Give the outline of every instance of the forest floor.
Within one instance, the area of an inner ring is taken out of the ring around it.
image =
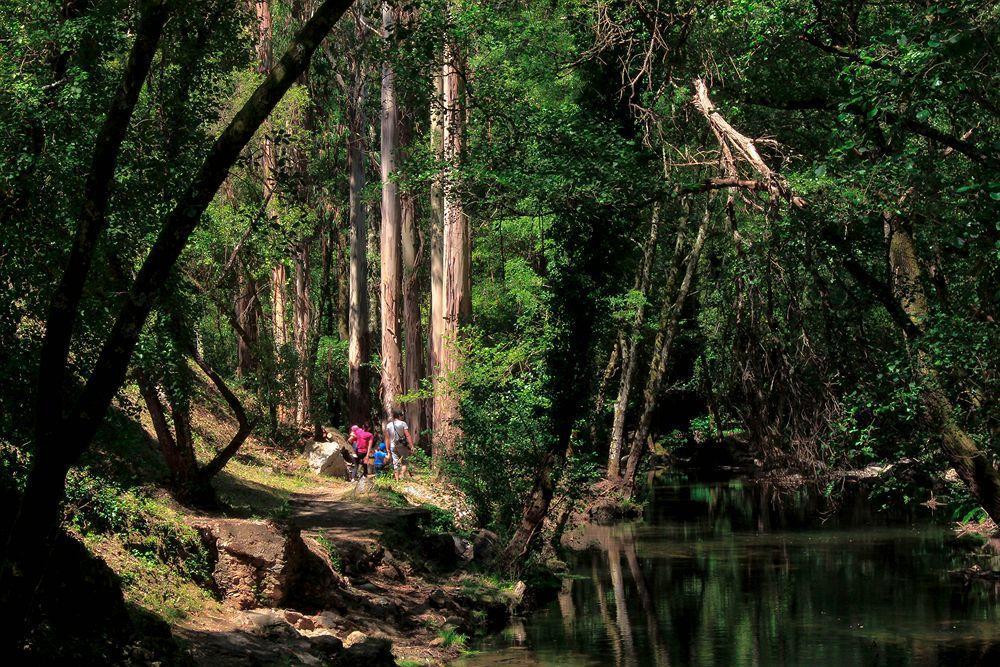
[[[291,495],[288,515],[281,523],[299,529],[304,540],[325,549],[336,571],[343,575],[339,582],[343,589],[336,609],[318,609],[309,604],[295,608],[237,609],[221,603],[209,604],[174,626],[174,634],[187,646],[197,664],[220,665],[323,663],[323,647],[312,640],[331,635],[351,646],[362,639],[356,633],[391,641],[393,655],[400,664],[443,664],[463,654],[468,635],[482,629],[487,611],[502,614],[517,601],[512,586],[474,572],[443,571],[424,557],[417,533],[419,523],[431,517],[426,507],[402,506],[391,487],[372,486],[360,492],[357,485],[325,480],[309,492]],[[415,481],[398,487],[424,488],[423,482]],[[371,660],[371,656],[357,655],[357,660]],[[196,517],[196,523],[212,517]]]
[[[481,557],[474,516],[459,491],[418,468],[415,476],[400,483],[384,476],[361,485],[311,473],[300,447],[284,447],[252,437],[214,481],[222,506],[215,512],[194,511],[176,503],[164,489],[165,474],[144,412],[121,405],[94,456],[73,472],[67,515],[68,529],[117,575],[127,606],[165,622],[194,664],[385,664],[390,641],[392,660],[405,665],[443,664],[464,654],[469,637],[500,627],[524,599],[524,585],[491,575],[487,557]],[[200,460],[207,460],[236,428],[223,402],[206,386],[200,386],[192,421]],[[226,586],[251,587],[255,601],[272,573],[289,590],[258,605],[227,595]]]

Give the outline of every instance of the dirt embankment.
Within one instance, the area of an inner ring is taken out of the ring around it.
[[[495,535],[480,530],[470,541],[452,534],[423,530],[432,513],[421,507],[387,506],[378,494],[358,495],[347,485],[337,485],[318,493],[293,496],[288,518],[282,522],[197,516],[191,520],[209,545],[213,584],[221,601],[175,626],[174,635],[186,645],[196,663],[209,665],[284,664],[393,664],[397,660],[420,664],[442,664],[460,656],[469,636],[504,626],[511,612],[524,602],[524,585],[506,587],[475,573],[488,564],[496,550]]]

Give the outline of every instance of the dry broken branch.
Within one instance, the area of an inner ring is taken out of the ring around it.
[[[772,201],[783,199],[796,208],[803,208],[806,204],[805,200],[792,192],[786,181],[766,164],[757,149],[757,142],[739,132],[726,121],[716,108],[709,97],[707,85],[702,78],[694,80],[695,92],[693,104],[706,119],[712,132],[719,144],[720,150],[720,165],[726,177],[722,178],[709,179],[694,191],[703,191],[722,188],[738,188],[751,191],[764,191],[770,193]],[[760,177],[755,179],[741,178],[739,174],[739,164],[748,164]]]

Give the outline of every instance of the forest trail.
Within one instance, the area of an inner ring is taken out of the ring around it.
[[[276,524],[298,529],[306,546],[315,555],[318,549],[329,554],[323,559],[335,570],[336,602],[321,610],[313,604],[288,600],[285,607],[241,609],[217,602],[173,627],[174,635],[186,644],[197,664],[213,665],[294,664],[326,664],[336,656],[336,664],[383,664],[378,643],[353,643],[346,639],[355,631],[381,635],[391,640],[396,652],[407,657],[437,657],[433,649],[426,649],[434,637],[417,617],[428,614],[428,600],[438,586],[415,575],[411,566],[393,557],[382,541],[387,533],[409,537],[418,536],[420,520],[429,516],[429,511],[420,507],[399,507],[382,504],[383,497],[354,485],[327,484],[312,492],[296,493],[289,498],[289,515]],[[351,646],[344,652],[337,651],[337,639]],[[316,576],[310,568],[304,576]]]
[[[376,496],[368,495],[355,484],[345,486],[330,486],[314,492],[294,494],[290,499],[290,514],[287,523],[304,531],[310,530],[340,531],[354,535],[380,536],[387,528],[406,528],[420,518],[428,515],[428,510],[417,507],[396,507],[379,504]]]

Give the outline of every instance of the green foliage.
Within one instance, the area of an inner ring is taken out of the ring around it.
[[[127,490],[84,469],[74,469],[67,479],[66,506],[66,522],[84,536],[99,535],[115,535],[131,555],[142,561],[153,565],[160,563],[174,569],[199,585],[207,585],[211,580],[211,566],[208,553],[196,531],[183,523],[175,513],[158,501],[135,490]]]
[[[442,641],[442,646],[446,648],[453,646],[460,649],[464,649],[468,641],[468,637],[453,628],[445,628],[438,631],[438,636]]]
[[[343,572],[343,563],[342,556],[334,543],[324,534],[320,534],[316,539],[326,552],[330,560],[330,564],[334,571],[341,573]]]
[[[421,528],[426,531],[442,533],[456,533],[455,517],[453,512],[431,504],[426,503],[421,506],[430,512],[430,517],[422,522]]]

